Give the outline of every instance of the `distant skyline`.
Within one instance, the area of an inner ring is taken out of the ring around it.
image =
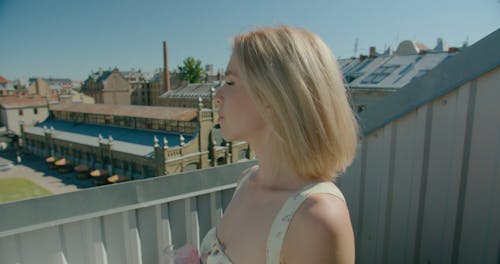
[[[174,71],[188,55],[202,60],[203,64],[213,64],[215,70],[225,68],[231,52],[230,41],[232,36],[259,26],[286,24],[305,28],[317,33],[329,46],[337,57],[344,58],[353,57],[355,42],[358,38],[358,54],[367,54],[370,46],[375,46],[379,53],[390,46],[395,49],[400,42],[407,39],[420,41],[431,49],[436,45],[436,38],[441,37],[450,46],[461,46],[468,39],[469,46],[500,28],[500,0],[425,0],[415,1],[387,0],[371,1],[363,0],[311,1],[286,0],[274,1],[257,0],[251,1],[153,0],[137,1],[127,0],[121,1],[91,0],[87,1],[69,0],[20,1],[10,0],[0,0],[0,75],[10,80],[34,77],[70,78],[76,80],[85,80],[92,71],[117,67],[124,72],[133,68],[151,73],[163,66],[162,42],[167,41],[169,49],[169,68]]]

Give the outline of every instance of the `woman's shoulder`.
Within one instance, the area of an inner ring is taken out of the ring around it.
[[[317,226],[333,234],[344,224],[350,224],[350,218],[347,205],[342,195],[335,185],[331,184],[335,187],[331,187],[334,191],[330,193],[314,193],[308,196],[296,213],[297,220],[305,222],[304,224]]]
[[[304,218],[304,220],[311,221],[320,224],[325,225],[325,227],[335,227],[335,223],[336,224],[342,223],[339,221],[331,221],[334,220],[340,220],[344,218],[349,216],[347,205],[343,198],[338,195],[333,195],[330,193],[316,193],[310,195],[304,202],[303,206],[297,212],[298,216]]]
[[[351,255],[354,258],[354,239],[351,222],[347,205],[343,198],[329,193],[316,193],[310,195],[303,203],[297,211],[289,227],[284,246],[284,250],[286,259],[292,259],[299,263],[303,260],[316,263],[329,263],[333,260],[349,259]],[[294,261],[286,261],[286,263],[294,263]],[[303,241],[308,241],[308,243],[303,243]],[[337,254],[341,252],[340,256]]]

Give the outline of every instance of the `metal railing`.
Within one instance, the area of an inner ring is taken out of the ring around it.
[[[172,246],[176,248],[188,243],[199,247],[200,240],[209,229],[217,224],[225,208],[231,199],[236,185],[235,181],[243,169],[255,164],[255,161],[246,162],[169,176],[165,176],[82,190],[75,192],[3,204],[0,204],[0,263],[160,263],[165,248]]]

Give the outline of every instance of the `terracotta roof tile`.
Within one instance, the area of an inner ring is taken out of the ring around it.
[[[192,84],[188,84],[182,87],[180,87],[174,90],[171,90],[161,95],[160,98],[183,98],[190,97],[194,98],[203,97],[209,97],[211,93],[211,89],[214,88],[216,91],[221,85],[221,83],[194,83]]]
[[[25,107],[46,106],[47,104],[47,99],[42,97],[25,97],[11,96],[8,96],[4,97],[0,97],[0,105],[4,108],[14,108]]]
[[[0,76],[0,83],[9,83],[9,81],[5,78],[2,76]]]

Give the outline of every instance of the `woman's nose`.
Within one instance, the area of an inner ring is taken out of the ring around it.
[[[218,89],[216,93],[215,94],[214,101],[215,99],[215,104],[219,106],[221,105],[223,101],[223,97],[220,91],[222,89]]]

